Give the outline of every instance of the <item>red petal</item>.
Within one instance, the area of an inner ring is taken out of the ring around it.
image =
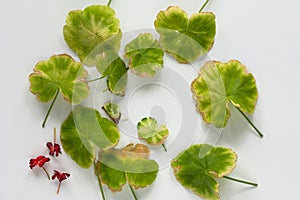
[[[43,167],[43,166],[45,163],[50,161],[50,158],[46,157],[45,157],[39,161],[38,164],[39,167]]]

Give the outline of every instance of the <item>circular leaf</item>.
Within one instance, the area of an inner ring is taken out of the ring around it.
[[[69,55],[63,54],[53,56],[48,60],[37,63],[34,69],[34,73],[30,74],[29,81],[31,85],[30,89],[32,93],[36,95],[37,99],[42,102],[47,102],[54,98],[56,91],[59,90],[64,99],[68,102],[73,104],[77,104],[81,103],[84,99],[88,97],[89,93],[89,88],[86,82],[87,72],[80,63],[75,62]]]
[[[226,127],[230,113],[228,103],[230,102],[239,108],[243,111],[251,114],[254,111],[258,95],[255,78],[251,73],[247,73],[246,67],[236,60],[232,60],[227,63],[223,63],[215,61],[208,61],[200,70],[199,76],[192,82],[191,87],[197,106],[198,111],[200,112],[203,118],[207,123],[211,123],[218,127]]]
[[[70,155],[73,160],[82,168],[88,168],[92,165],[94,160],[96,156],[96,148],[105,149],[111,148],[117,144],[119,140],[120,136],[119,130],[114,123],[107,119],[100,116],[100,114],[96,109],[82,107],[78,107],[73,110],[62,124],[61,127],[61,139],[62,145],[66,153]]]
[[[160,35],[160,43],[166,52],[172,55],[178,62],[182,63],[186,63],[191,62],[195,60],[199,57],[205,54],[209,51],[213,44],[216,31],[215,15],[210,12],[205,12],[197,13],[193,14],[189,19],[187,13],[178,7],[172,6],[165,11],[160,11],[157,16],[154,24],[157,31]]]
[[[119,20],[115,16],[114,10],[107,6],[101,5],[93,5],[89,6],[83,10],[76,10],[69,12],[66,20],[66,24],[63,31],[65,40],[68,45],[79,57],[81,61],[85,64],[89,66],[95,65],[96,59],[95,61],[96,56],[104,50],[113,50],[114,52],[118,52],[120,47],[121,32],[119,28]]]
[[[181,153],[174,159],[172,161],[171,165],[174,171],[174,174],[179,182],[185,187],[189,189],[199,196],[205,199],[210,200],[219,200],[219,183],[214,179],[220,178],[230,173],[235,168],[237,157],[237,155],[230,149],[222,147],[214,147],[210,145],[206,144],[200,144],[198,145],[193,145]]]
[[[150,33],[146,33],[140,35],[135,39],[129,43],[125,46],[125,57],[129,58],[130,59],[129,66],[130,70],[137,75],[143,77],[153,77],[156,73],[156,71],[163,68],[163,57],[164,53],[162,49],[161,49],[157,40],[153,38],[153,37]]]
[[[134,145],[130,144],[122,149],[115,149],[113,148],[99,153],[99,161],[95,167],[95,169],[100,176],[102,181],[108,186],[110,190],[115,191],[121,191],[124,184],[128,181],[128,184],[136,189],[145,187],[152,184],[156,178],[158,171],[158,164],[153,160],[149,160],[148,157],[149,149],[145,145],[139,144]]]
[[[165,125],[159,126],[158,126],[157,122],[154,118],[150,117],[146,118],[144,118],[137,124],[138,134],[139,138],[145,141],[149,144],[154,145],[159,145],[163,144],[165,140],[168,136],[169,135],[169,131]]]

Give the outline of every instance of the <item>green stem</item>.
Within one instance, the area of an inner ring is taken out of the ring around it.
[[[131,191],[134,198],[134,200],[138,200],[133,188],[132,189],[131,185],[129,185]]]
[[[164,143],[163,142],[162,146],[164,149],[166,153],[167,151],[167,150]]]
[[[103,200],[105,200],[104,192],[101,181],[98,171],[98,168],[97,170],[96,166],[94,166],[97,178],[98,182],[102,197]],[[95,165],[95,163],[93,164]]]
[[[262,139],[263,135],[256,127],[250,120],[243,111],[242,111],[236,106],[235,105],[236,108],[243,116],[248,122],[255,130],[259,135]]]
[[[210,0],[206,0],[204,4],[202,6],[199,11],[200,14],[202,11],[208,3],[209,1]]]
[[[48,110],[42,125],[43,129],[44,128],[49,115],[51,111],[56,100],[59,93],[59,88],[57,88],[57,90],[53,100]]]
[[[109,2],[107,4],[108,8],[109,7],[112,1],[113,0],[109,0]]]
[[[104,93],[108,91],[110,89],[107,88],[102,91]]]
[[[257,187],[258,185],[258,184],[246,181],[234,178],[226,176],[223,176],[223,178],[234,181],[245,184],[251,185]]]
[[[42,168],[46,174],[49,180],[50,180],[50,176],[46,169],[43,167]]]
[[[89,80],[86,82],[92,82],[105,78],[107,76],[103,76],[95,79]]]

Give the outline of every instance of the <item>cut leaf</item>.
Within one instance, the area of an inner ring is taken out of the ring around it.
[[[79,57],[81,61],[85,64],[89,66],[95,65],[96,61],[96,56],[101,53],[105,50],[111,50],[118,53],[120,46],[121,32],[119,26],[119,20],[115,16],[114,10],[107,6],[101,5],[93,5],[89,6],[83,10],[76,10],[69,12],[66,20],[66,24],[63,31],[65,40],[68,45]]]
[[[125,46],[125,57],[129,58],[130,59],[129,63],[129,67],[132,72],[139,76],[144,77],[153,77],[156,73],[158,70],[163,68],[163,57],[164,53],[162,49],[161,49],[157,40],[153,38],[153,37],[150,33],[146,33],[140,35],[135,39],[129,43]]]
[[[102,105],[102,108],[112,120],[115,124],[118,124],[121,117],[121,114],[119,110],[119,106],[118,105],[111,102],[107,102],[103,107]]]
[[[148,118],[144,118],[137,124],[138,134],[139,138],[143,140],[149,144],[154,145],[162,145],[169,134],[169,131],[165,125],[159,126],[158,126],[157,122],[154,118],[150,117],[146,117]]]
[[[86,83],[87,72],[80,63],[75,62],[69,55],[63,54],[53,56],[48,60],[37,63],[34,69],[34,73],[30,74],[29,79],[31,92],[36,95],[38,101],[43,102],[47,102],[53,99],[53,101],[48,112],[44,121],[43,126],[45,125],[46,120],[59,92],[66,101],[73,104],[77,104],[81,103],[84,99],[88,97],[89,93],[89,88],[87,82]]]
[[[197,106],[198,111],[200,112],[205,122],[214,124],[217,127],[226,127],[230,114],[230,110],[228,104],[230,102],[242,111],[250,114],[254,111],[258,95],[255,78],[251,73],[247,73],[246,67],[236,60],[233,60],[226,63],[223,63],[215,61],[208,61],[200,70],[199,76],[192,82],[191,87]]]
[[[160,35],[160,43],[166,52],[172,55],[178,62],[182,63],[186,63],[191,62],[195,60],[199,57],[204,55],[210,50],[213,45],[216,32],[215,14],[208,12],[195,13],[189,19],[187,13],[178,7],[172,6],[165,11],[160,11],[157,16],[154,24],[157,31]]]
[[[206,144],[202,144],[198,145],[193,145],[181,153],[174,159],[172,161],[171,165],[174,171],[174,174],[179,182],[185,187],[189,189],[196,194],[201,197],[208,200],[216,200],[220,199],[219,194],[219,184],[216,180],[216,178],[220,178],[230,173],[234,169],[236,165],[237,155],[230,149],[222,147],[214,147],[210,145]]]
[[[136,189],[145,187],[152,184],[156,178],[158,171],[158,164],[153,160],[148,160],[149,153],[149,149],[145,145],[139,144],[136,145],[130,144],[128,146],[122,149],[115,149],[113,148],[99,153],[99,160],[95,166],[96,174],[100,174],[102,182],[107,185],[111,191],[121,191],[123,186],[127,181],[129,185]]]
[[[114,94],[123,96],[125,93],[127,81],[127,69],[125,64],[121,58],[115,53],[111,51],[106,51],[97,56],[97,70],[101,73],[103,77],[108,77],[107,84],[109,90]]]
[[[114,123],[107,119],[101,116],[97,110],[90,108],[82,107],[78,107],[73,110],[62,124],[61,127],[61,136],[60,136],[62,145],[66,153],[70,155],[73,160],[82,168],[88,168],[92,165],[94,160],[96,156],[96,148],[102,149],[102,150],[110,148],[114,146],[118,143],[120,136],[119,130]]]

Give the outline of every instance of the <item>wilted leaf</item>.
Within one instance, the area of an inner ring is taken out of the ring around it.
[[[119,110],[119,106],[118,105],[111,102],[107,102],[106,104],[102,106],[102,108],[113,121],[115,124],[119,124],[118,123],[121,117],[121,114]]]

